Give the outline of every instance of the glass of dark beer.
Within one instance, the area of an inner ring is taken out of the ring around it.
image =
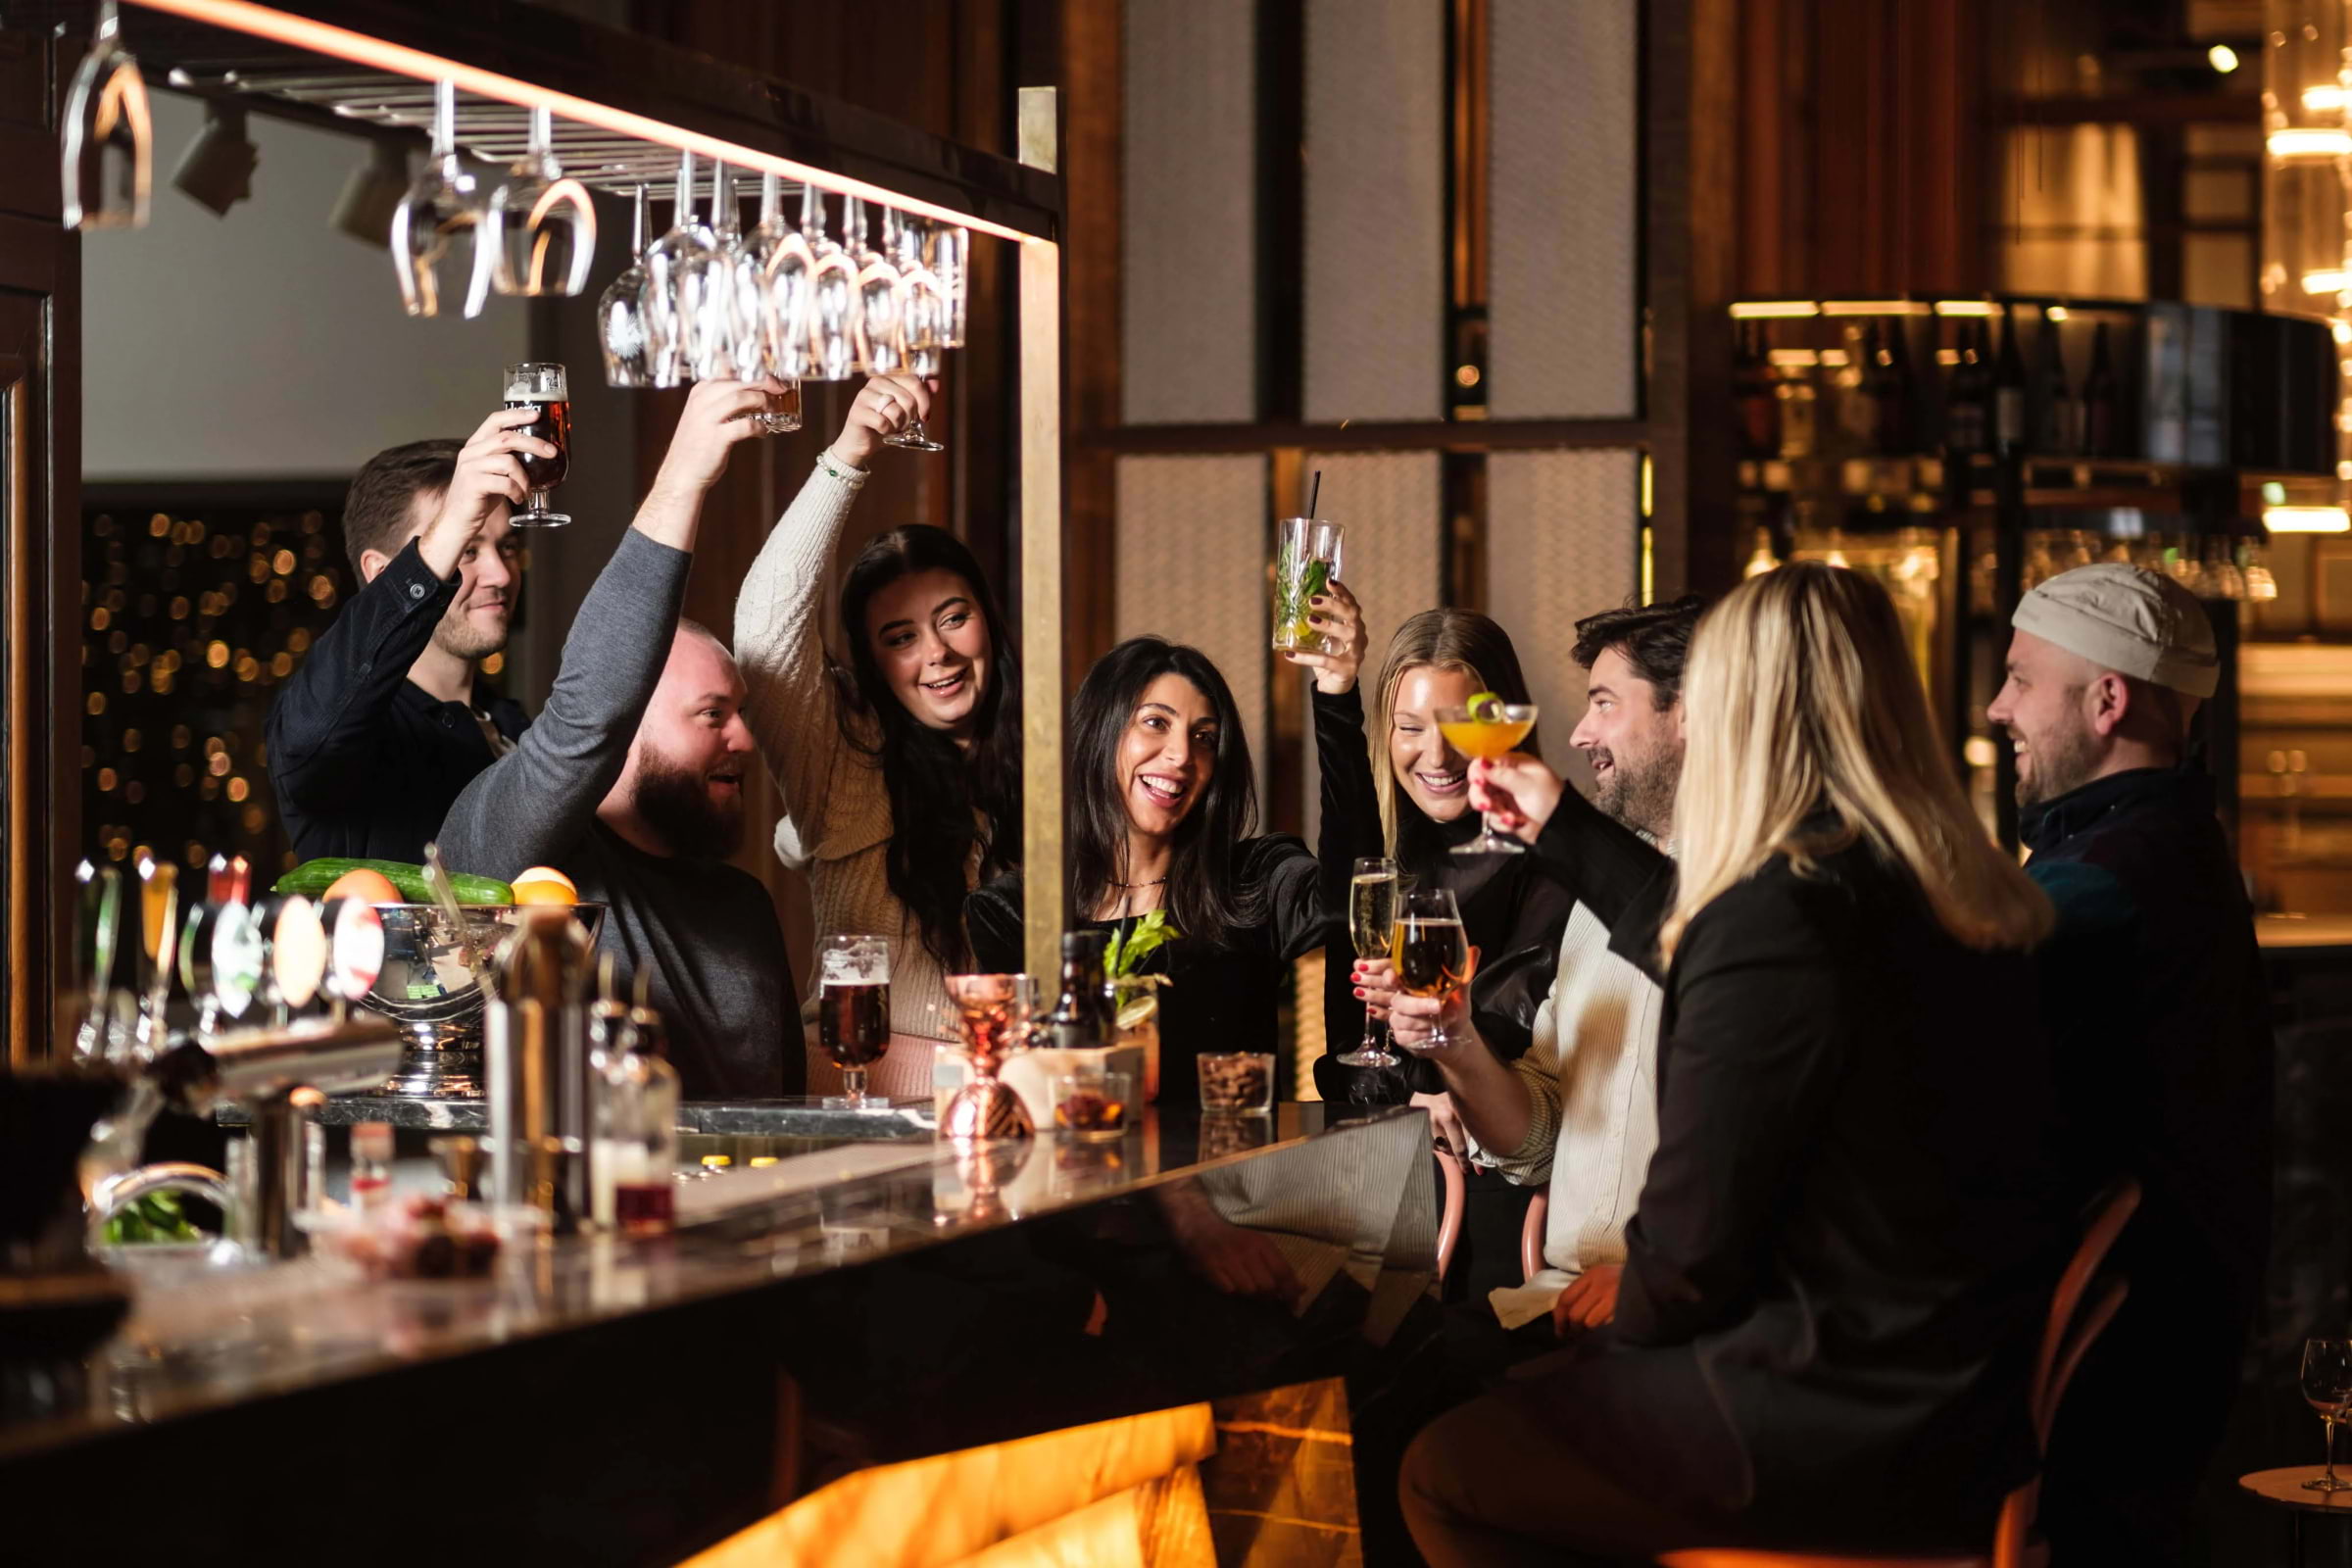
[[[824,1107],[858,1110],[888,1108],[888,1100],[866,1095],[866,1070],[887,1052],[890,1040],[890,996],[891,943],[884,935],[833,934],[820,943],[819,1039],[828,1059],[843,1072],[845,1094],[823,1099]]]
[[[569,417],[565,368],[560,364],[530,363],[506,368],[505,402],[508,409],[533,409],[537,415],[532,422],[515,427],[519,432],[551,443],[558,449],[553,459],[526,452],[517,453],[530,496],[527,509],[513,514],[510,520],[514,526],[558,526],[571,522],[571,516],[549,510],[548,493],[567,476]]]

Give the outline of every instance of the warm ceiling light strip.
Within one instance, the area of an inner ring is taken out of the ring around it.
[[[2352,518],[2343,507],[2324,506],[2273,506],[2265,509],[2261,517],[2265,528],[2272,533],[2339,533],[2352,531]]]
[[[889,189],[441,57],[243,0],[131,0],[143,7],[427,82],[449,80],[466,92],[530,108],[544,107],[566,120],[764,172],[1014,241],[1035,237],[962,212],[904,196]]]

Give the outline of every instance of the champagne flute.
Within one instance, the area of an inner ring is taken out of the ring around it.
[[[1350,882],[1349,928],[1355,955],[1364,959],[1391,956],[1396,933],[1399,876],[1397,861],[1389,858],[1365,858],[1354,860]],[[1344,1065],[1362,1067],[1391,1067],[1402,1060],[1379,1038],[1371,1008],[1366,1006],[1363,1038],[1359,1046],[1336,1058]]]
[[[1397,896],[1392,950],[1399,991],[1407,995],[1448,1001],[1470,982],[1472,965],[1466,935],[1452,891],[1443,887],[1414,887]],[[1440,1025],[1434,1027],[1428,1045],[1443,1050],[1457,1042]]]
[[[2352,1490],[2352,1482],[2337,1479],[2333,1467],[2333,1435],[2337,1424],[2345,1418],[2352,1403],[2352,1340],[2336,1338],[2313,1338],[2306,1341],[2300,1374],[2301,1392],[2323,1420],[2327,1444],[2327,1463],[2324,1475],[2302,1483],[2304,1489],[2327,1494]]]
[[[1484,760],[1499,759],[1517,748],[1535,728],[1540,711],[1534,704],[1506,704],[1489,694],[1483,694],[1463,708],[1441,708],[1433,714],[1447,745],[1469,758]],[[1478,837],[1453,849],[1454,855],[1525,853],[1525,845],[1496,831],[1492,813],[1482,813],[1483,829]]]

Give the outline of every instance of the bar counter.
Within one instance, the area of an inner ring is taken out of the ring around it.
[[[974,1149],[901,1136],[853,1141],[681,1187],[679,1230],[667,1239],[566,1238],[509,1245],[488,1279],[369,1283],[340,1259],[210,1271],[182,1260],[139,1263],[133,1313],[100,1350],[77,1362],[0,1369],[0,1509],[22,1561],[396,1559],[672,1563],[859,1469],[1316,1379],[1372,1376],[1429,1329],[1436,1211],[1425,1116],[1406,1107],[1327,1121],[1321,1104],[1279,1105],[1271,1117],[1203,1119],[1163,1107],[1112,1145],[1043,1139]],[[1217,1292],[1201,1254],[1248,1232],[1274,1245],[1302,1286],[1295,1305]],[[720,1119],[747,1133],[801,1125],[747,1105]]]

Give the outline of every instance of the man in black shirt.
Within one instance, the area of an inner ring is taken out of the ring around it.
[[[446,439],[415,442],[380,453],[362,467],[349,492],[343,523],[350,560],[363,585],[277,695],[265,725],[269,764],[280,811],[299,857],[343,856],[416,861],[465,783],[511,748],[528,721],[519,707],[478,681],[478,662],[505,647],[519,572],[508,511],[527,493],[517,453],[551,454],[554,448],[514,429],[532,418],[528,409],[497,411],[463,445]]]

